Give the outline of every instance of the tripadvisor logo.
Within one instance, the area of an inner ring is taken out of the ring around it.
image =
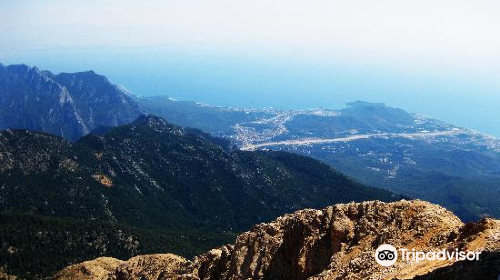
[[[394,264],[397,261],[398,255],[396,248],[391,245],[387,244],[382,244],[384,245],[379,246],[376,251],[375,254],[375,259],[377,263],[383,266],[390,266]]]
[[[418,251],[414,249],[411,250],[403,248],[399,248],[398,250],[393,246],[388,244],[384,244],[379,246],[375,252],[375,258],[376,262],[382,266],[390,266],[396,263],[398,259],[398,255],[400,255],[402,261],[418,262],[426,260],[438,260],[442,261],[447,260],[451,261],[454,260],[458,261],[471,260],[479,260],[480,252],[475,252],[471,251],[467,252],[459,251],[456,248],[455,251],[449,251],[445,249],[437,251],[426,252]]]

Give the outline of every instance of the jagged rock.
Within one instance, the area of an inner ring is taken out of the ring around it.
[[[109,82],[107,78],[90,71],[70,74],[64,73],[57,75],[25,65],[16,65],[4,66],[0,64],[0,129],[27,129],[55,134],[69,140],[75,140],[95,129],[105,126],[116,126],[130,123],[141,114],[139,107],[130,94],[120,87]]]
[[[117,280],[140,279],[144,280],[167,279],[178,278],[179,276],[188,277],[186,274],[189,272],[188,262],[184,258],[170,254],[166,254],[164,255],[151,255],[139,256],[132,258],[126,262],[119,265],[115,270]]]
[[[0,129],[28,129],[36,131],[50,132],[69,139],[75,139],[89,132],[89,128],[85,124],[79,113],[74,101],[67,89],[56,82],[36,67],[29,67],[25,65],[13,65],[5,67],[0,64]]]
[[[414,280],[468,280],[472,279],[477,280],[497,280],[500,276],[500,252],[483,252],[480,256],[480,261],[461,261],[445,267],[439,268],[424,275],[420,275],[411,279]]]
[[[442,207],[418,200],[404,201],[385,203],[377,201],[358,203],[340,204],[320,210],[308,209],[280,217],[273,222],[256,225],[253,229],[238,236],[234,246],[227,245],[197,257],[192,261],[175,258],[162,268],[169,271],[170,278],[163,278],[157,273],[160,262],[149,261],[154,256],[141,256],[131,259],[126,263],[136,263],[133,273],[124,278],[119,272],[123,263],[110,270],[109,279],[190,279],[213,280],[281,279],[285,280],[388,279],[485,279],[500,273],[500,220],[484,219],[476,223],[464,224],[454,215]],[[483,260],[476,262],[440,261],[423,261],[416,263],[399,260],[392,266],[386,268],[375,263],[374,252],[380,244],[391,244],[396,247],[413,248],[424,251],[452,250],[456,249],[481,252]],[[58,273],[55,280],[88,279],[77,268],[89,262],[69,267]],[[98,262],[96,267],[103,267]]]
[[[72,279],[77,280],[81,279],[96,280],[126,280],[139,279],[143,280],[190,279],[198,279],[188,274],[190,263],[183,258],[172,254],[158,254],[154,255],[149,255],[137,256],[127,261],[122,261],[108,257],[104,257],[70,266],[58,274],[55,279]]]
[[[62,73],[54,76],[54,80],[66,88],[73,98],[80,114],[86,125],[91,129],[95,129],[101,127],[117,126],[129,123],[135,120],[140,114],[140,110],[138,105],[133,99],[131,94],[121,87],[113,84],[104,76],[96,74],[94,71],[88,71],[76,73]]]
[[[73,265],[66,268],[58,274],[57,279],[78,280],[98,280],[109,279],[110,276],[118,266],[124,262],[113,258],[107,257],[102,257],[91,261],[87,261],[82,263]]]

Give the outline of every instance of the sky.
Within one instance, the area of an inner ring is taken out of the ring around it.
[[[265,1],[213,0],[209,1],[189,0],[145,0],[139,1],[119,0],[0,0],[0,64],[26,63],[56,72],[94,70],[107,76],[113,81],[140,95],[166,94],[180,99],[201,101],[218,105],[290,108],[319,107],[341,107],[345,102],[360,99],[388,104],[500,136],[500,75],[500,0],[418,0],[351,0]]]

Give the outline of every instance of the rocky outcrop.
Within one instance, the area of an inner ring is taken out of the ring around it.
[[[460,261],[448,266],[442,267],[428,273],[414,277],[412,280],[472,280],[470,279],[479,280],[497,280],[500,276],[500,252],[483,252],[480,256],[480,261]]]
[[[189,271],[189,263],[184,258],[170,254],[159,254],[155,255],[151,255],[137,256],[127,261],[121,261],[108,257],[104,257],[71,266],[60,272],[57,276],[58,279],[94,280],[99,279],[139,279],[144,280],[167,279],[194,279],[187,274]]]
[[[36,131],[48,132],[53,133],[68,139],[76,139],[90,131],[80,115],[73,99],[67,89],[56,82],[48,76],[45,72],[40,70],[35,67],[29,67],[25,65],[14,65],[5,67],[0,64],[0,129],[28,129]]]
[[[89,128],[94,129],[101,127],[117,126],[133,122],[140,114],[140,110],[138,105],[132,98],[131,94],[121,87],[113,84],[104,76],[96,74],[94,71],[87,71],[76,73],[62,73],[54,76],[54,80],[66,88],[71,94],[78,109],[79,113]]]
[[[386,203],[377,201],[358,203],[340,204],[320,210],[307,209],[283,216],[273,222],[258,225],[252,230],[238,236],[234,245],[224,246],[197,257],[192,262],[168,254],[171,260],[164,263],[151,261],[151,257],[161,259],[163,255],[140,256],[125,262],[108,261],[105,267],[100,259],[68,267],[55,276],[56,280],[77,279],[139,279],[198,279],[209,280],[278,279],[288,280],[383,279],[465,279],[462,274],[474,275],[472,279],[484,279],[500,273],[498,253],[500,252],[500,220],[484,219],[476,223],[464,224],[450,212],[439,206],[417,200]],[[482,260],[477,262],[441,261],[421,261],[417,263],[399,259],[393,266],[383,267],[375,262],[374,255],[376,248],[382,244],[390,244],[397,248],[409,248],[427,252],[445,249],[449,251],[462,250],[482,252]],[[100,273],[103,268],[107,273]]]
[[[130,123],[140,115],[139,107],[130,94],[120,87],[110,83],[106,77],[97,74],[92,71],[68,74],[64,73],[57,75],[25,65],[18,65],[4,66],[0,64],[0,129],[27,129],[55,134],[69,140],[75,140],[95,129],[105,126],[116,126]]]

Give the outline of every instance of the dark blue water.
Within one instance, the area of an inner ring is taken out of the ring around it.
[[[181,50],[170,50],[166,48],[148,49],[136,49],[80,49],[76,52],[67,49],[35,51],[4,55],[0,54],[0,62],[4,64],[24,63],[37,66],[56,73],[82,71],[91,69],[106,76],[113,82],[123,86],[131,92],[140,95],[166,95],[182,100],[193,100],[216,105],[242,107],[272,107],[284,109],[298,109],[324,107],[331,108],[342,108],[346,102],[357,100],[381,102],[413,112],[441,119],[461,126],[471,128],[500,137],[500,89],[478,78],[455,75],[435,75],[430,71],[403,72],[386,66],[355,64],[333,61],[307,61],[288,56],[279,57],[226,54],[185,52]]]

